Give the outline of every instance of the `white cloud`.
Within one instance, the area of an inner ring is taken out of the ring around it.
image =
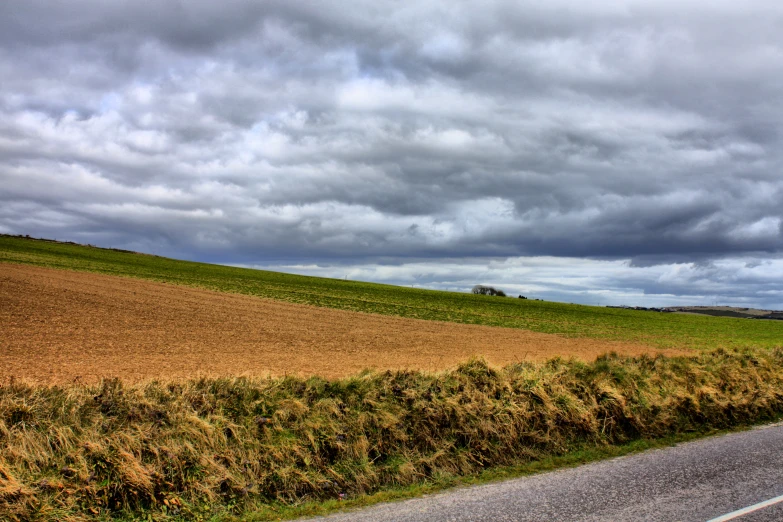
[[[425,284],[434,265],[450,267],[437,284],[451,288],[485,275],[499,278],[494,263],[522,276],[512,260],[548,260],[530,290],[632,298],[654,288],[678,295],[762,295],[753,279],[777,269],[763,262],[751,270],[723,261],[738,258],[751,265],[783,252],[782,218],[783,108],[780,71],[770,65],[783,56],[783,39],[775,22],[782,8],[768,2],[642,2],[495,2],[459,5],[435,0],[403,6],[383,0],[344,5],[268,1],[190,2],[182,12],[163,4],[153,13],[142,4],[80,0],[69,6],[34,0],[0,8],[0,231],[75,239],[104,245],[155,248],[158,253],[227,262],[349,263],[360,275],[372,260],[401,263],[414,258],[428,260],[411,284]],[[473,259],[461,280],[448,259]],[[711,261],[717,272],[698,268]],[[373,277],[391,277],[383,267]],[[615,263],[631,259],[627,270]]]

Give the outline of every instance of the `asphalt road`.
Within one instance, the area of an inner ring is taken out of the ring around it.
[[[558,471],[486,485],[456,489],[443,493],[405,501],[378,505],[367,509],[315,519],[334,521],[603,521],[708,521],[769,500],[769,506],[756,506],[750,514],[734,515],[721,519],[745,522],[783,521],[783,425],[779,424],[737,433],[681,444],[676,446]]]

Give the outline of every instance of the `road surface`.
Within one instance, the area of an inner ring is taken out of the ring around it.
[[[418,521],[687,521],[741,522],[783,521],[783,424],[778,424],[682,444],[676,446],[558,471],[480,486],[461,488],[438,494],[315,519],[335,522]]]

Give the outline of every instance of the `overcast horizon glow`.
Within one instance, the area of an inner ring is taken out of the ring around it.
[[[783,309],[783,4],[770,1],[579,1],[462,3],[426,1],[409,4],[380,0],[352,3],[263,1],[33,1],[0,3],[0,232],[61,239],[217,263],[459,291],[484,282],[517,294],[569,302],[657,306],[713,303]]]

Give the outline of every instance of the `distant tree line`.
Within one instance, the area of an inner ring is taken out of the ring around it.
[[[496,289],[490,286],[481,285],[477,285],[472,288],[472,294],[482,295],[486,295],[506,297],[506,295],[504,291]]]

